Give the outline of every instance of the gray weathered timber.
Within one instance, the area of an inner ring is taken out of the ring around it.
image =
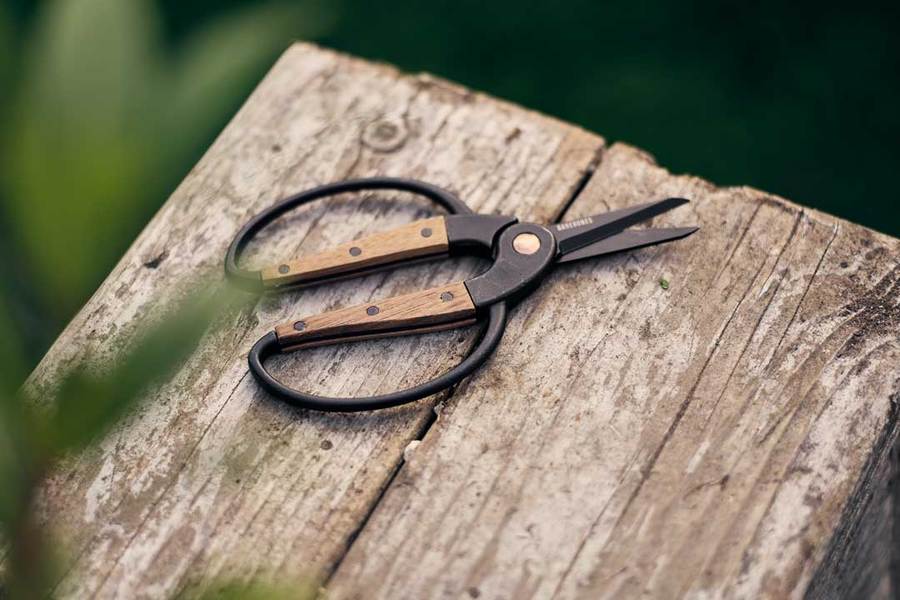
[[[245,369],[246,352],[259,335],[284,319],[458,280],[477,267],[468,261],[418,267],[279,297],[225,316],[182,370],[97,449],[64,463],[43,491],[42,512],[66,550],[66,574],[57,589],[62,596],[160,597],[205,578],[320,578],[334,598],[517,598],[838,596],[853,593],[890,594],[890,527],[896,511],[886,487],[896,466],[890,452],[896,435],[900,347],[900,241],[749,188],[717,188],[697,178],[670,175],[643,153],[547,118],[427,76],[411,76],[303,44],[288,51],[40,364],[29,384],[49,391],[65,367],[85,361],[100,368],[115,358],[138,325],[156,317],[160,299],[178,294],[184,280],[218,275],[226,246],[245,219],[289,192],[340,178],[380,174],[420,177],[454,190],[480,212],[508,212],[530,220],[568,219],[666,195],[683,195],[694,201],[655,223],[700,224],[702,231],[679,243],[561,268],[515,311],[498,355],[451,395],[373,414],[335,415],[288,409],[259,391]],[[466,352],[471,331],[312,350],[289,357],[278,368],[293,383],[333,394],[385,391],[444,369]],[[257,263],[299,255],[432,214],[426,203],[380,194],[297,211],[267,232],[254,255]]]
[[[262,394],[247,372],[246,353],[256,338],[284,319],[462,279],[474,265],[458,261],[376,275],[350,283],[265,299],[255,310],[235,315],[206,340],[174,380],[150,397],[139,413],[95,451],[66,464],[48,484],[43,502],[44,513],[65,546],[67,574],[57,590],[65,596],[137,597],[170,594],[195,579],[273,574],[283,578],[329,573],[400,462],[403,448],[429,425],[437,398],[394,410],[359,415],[324,415],[292,410]],[[288,51],[43,360],[31,380],[36,387],[51,386],[60,369],[83,359],[99,365],[114,359],[130,333],[151,314],[159,299],[200,274],[220,275],[226,247],[244,220],[288,193],[342,178],[380,174],[420,178],[452,189],[479,211],[501,211],[540,221],[554,218],[597,157],[603,140],[582,130],[425,76],[411,77],[304,44]],[[447,368],[466,351],[470,336],[454,332],[297,353],[283,365],[293,383],[340,396],[391,390]],[[358,202],[346,201],[301,211],[264,235],[267,260],[290,257],[423,217],[434,210],[425,203],[381,194]]]
[[[558,270],[538,292],[515,311],[507,338],[489,367],[462,385],[421,443],[414,448],[330,583],[336,597],[412,598],[468,595],[474,598],[769,597],[802,596],[832,549],[834,533],[854,527],[874,488],[887,480],[863,480],[869,463],[884,463],[896,433],[896,404],[900,390],[900,331],[898,241],[748,188],[719,189],[696,178],[671,176],[642,152],[618,144],[605,153],[596,173],[565,216],[571,218],[671,194],[694,199],[690,207],[665,216],[669,224],[697,222],[704,229],[686,241]],[[818,577],[852,579],[836,560]],[[822,586],[824,597],[840,597],[841,588]],[[884,556],[880,572],[869,574],[877,586],[884,574]],[[889,523],[882,522],[881,540],[889,539]]]

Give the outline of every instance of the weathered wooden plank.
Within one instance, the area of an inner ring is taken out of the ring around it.
[[[293,410],[265,396],[247,375],[246,352],[258,336],[285,319],[462,279],[475,263],[457,261],[367,277],[350,283],[264,299],[253,311],[227,316],[223,327],[210,334],[186,366],[99,448],[64,465],[49,482],[42,496],[42,514],[64,544],[67,572],[57,591],[61,596],[137,597],[170,594],[198,578],[321,575],[329,573],[401,460],[402,449],[431,422],[434,399],[394,410],[352,415],[325,415]],[[425,76],[412,77],[300,43],[287,52],[43,360],[29,382],[38,390],[50,390],[64,368],[85,361],[101,365],[112,361],[137,327],[153,317],[160,299],[177,294],[181,282],[219,273],[227,244],[246,219],[288,193],[333,180],[378,174],[421,178],[455,191],[480,212],[500,211],[545,221],[560,211],[604,145],[599,136]],[[387,391],[443,370],[465,353],[471,334],[459,332],[306,351],[281,361],[280,370],[290,382],[337,396]],[[266,232],[254,255],[259,265],[330,247],[363,234],[393,227],[434,212],[424,201],[391,203],[389,194],[371,194],[362,199],[314,206],[287,217]]]
[[[845,507],[838,527],[830,541],[824,558],[818,567],[806,595],[811,600],[822,598],[860,598],[889,600],[897,597],[895,584],[890,580],[899,574],[891,562],[897,559],[897,517],[895,513],[897,458],[895,450],[889,453],[877,447],[860,477],[859,488]],[[896,440],[896,421],[893,432],[888,428],[882,440],[887,443],[892,439]]]
[[[507,336],[490,365],[459,388],[421,442],[408,447],[402,467],[329,584],[333,597],[400,598],[443,597],[529,598],[706,597],[798,597],[847,563],[848,531],[863,529],[859,519],[877,488],[886,484],[883,465],[896,433],[900,354],[900,241],[745,187],[720,189],[695,178],[671,176],[640,151],[618,144],[605,153],[598,169],[565,217],[573,218],[651,198],[677,194],[693,199],[691,206],[668,215],[661,222],[702,225],[701,232],[682,242],[561,269],[514,312]],[[809,591],[834,598],[842,589],[824,584]]]
[[[69,570],[59,589],[62,595],[147,596],[171,593],[199,577],[327,575],[339,564],[329,587],[335,597],[494,597],[713,596],[890,594],[883,522],[894,509],[883,488],[894,467],[887,459],[896,431],[899,242],[756,191],[716,188],[695,178],[671,176],[637,150],[618,145],[606,153],[590,183],[568,212],[569,218],[662,195],[686,195],[696,202],[665,220],[703,225],[703,232],[679,244],[562,269],[517,311],[497,357],[452,396],[431,429],[432,400],[390,411],[360,415],[322,415],[288,409],[266,398],[246,376],[245,352],[260,334],[285,319],[461,279],[473,263],[426,267],[266,300],[254,310],[228,316],[226,326],[209,336],[187,366],[102,447],[65,465],[44,490],[43,514],[66,544]],[[243,220],[285,193],[342,177],[378,174],[416,176],[454,189],[481,211],[501,211],[543,222],[559,212],[602,147],[602,140],[569,126],[426,77],[412,77],[300,44],[286,55],[42,362],[30,384],[52,388],[61,369],[77,362],[110,363],[140,323],[154,317],[160,298],[177,294],[181,280],[219,272],[225,247]],[[459,333],[309,351],[282,362],[293,382],[321,392],[347,394],[392,389],[444,368],[464,351],[468,337]],[[425,204],[396,205],[376,195],[301,211],[268,231],[254,258],[260,265],[321,249],[429,214]],[[381,499],[405,447],[406,461]],[[344,548],[362,526],[347,556]]]

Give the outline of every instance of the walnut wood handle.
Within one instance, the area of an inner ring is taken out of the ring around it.
[[[264,287],[275,287],[293,284],[311,283],[323,278],[339,275],[347,275],[373,268],[411,259],[444,254],[449,249],[447,232],[444,217],[433,217],[408,224],[392,230],[368,236],[323,252],[262,269],[261,276]]]
[[[279,345],[285,350],[289,350],[348,341],[435,331],[465,326],[475,323],[475,307],[463,282],[458,282],[418,292],[394,297],[377,302],[354,306],[300,319],[278,326],[275,330]]]

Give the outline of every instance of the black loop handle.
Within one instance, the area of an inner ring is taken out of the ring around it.
[[[279,382],[265,368],[264,361],[269,357],[280,352],[275,332],[270,332],[255,343],[248,356],[249,369],[262,387],[272,394],[289,403],[299,407],[322,411],[353,412],[386,408],[414,401],[439,392],[454,385],[470,374],[487,360],[496,348],[501,339],[505,329],[507,314],[507,306],[505,302],[500,302],[491,306],[488,315],[487,324],[474,350],[457,366],[432,380],[405,390],[376,396],[355,398],[336,398],[307,393],[292,389]]]
[[[487,321],[475,349],[458,365],[432,380],[414,387],[388,394],[358,398],[337,398],[315,395],[292,389],[279,382],[265,369],[264,360],[280,351],[275,332],[270,332],[255,343],[248,356],[249,370],[264,389],[288,403],[305,408],[323,411],[341,411],[346,412],[370,410],[395,406],[423,398],[453,386],[483,364],[497,347],[505,329],[507,314],[507,305],[501,302],[491,306],[487,316]],[[473,214],[472,210],[452,193],[431,184],[411,179],[384,177],[375,177],[336,182],[317,187],[288,197],[252,218],[237,234],[228,249],[225,261],[226,276],[234,283],[252,291],[263,291],[260,272],[238,268],[237,263],[241,254],[252,238],[263,228],[288,211],[315,200],[347,192],[383,189],[412,192],[427,198],[441,206],[451,214]]]
[[[349,192],[383,189],[411,192],[425,197],[445,208],[451,214],[467,214],[473,212],[465,203],[448,191],[430,184],[412,179],[385,177],[373,177],[335,182],[307,190],[286,198],[252,218],[237,234],[228,249],[225,261],[225,271],[228,278],[241,287],[253,291],[263,291],[260,272],[238,268],[237,263],[241,254],[251,239],[263,228],[288,211],[307,203],[326,197]]]

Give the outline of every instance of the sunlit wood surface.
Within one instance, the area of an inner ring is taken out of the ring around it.
[[[900,241],[756,190],[719,187],[695,177],[670,174],[644,152],[426,75],[410,75],[300,43],[283,57],[49,352],[31,379],[34,386],[50,388],[61,369],[83,360],[100,365],[115,358],[131,337],[185,281],[220,277],[226,247],[246,219],[287,194],[342,178],[381,175],[414,177],[450,188],[478,211],[504,213],[539,222],[567,219],[667,196],[690,197],[692,204],[657,219],[655,225],[701,225],[699,234],[672,244],[558,268],[538,291],[514,310],[504,340],[490,363],[451,393],[382,412],[342,415],[294,410],[264,394],[247,372],[246,353],[259,336],[290,319],[462,280],[484,264],[463,260],[437,262],[264,299],[222,319],[187,364],[98,448],[63,465],[43,491],[42,515],[56,533],[65,573],[56,590],[62,597],[156,597],[173,594],[196,582],[229,579],[320,580],[332,598],[536,598],[889,596],[892,507],[888,493],[900,395]],[[309,391],[350,396],[395,390],[446,370],[472,346],[472,329],[307,350],[272,363],[282,378]],[[406,195],[380,193],[302,208],[265,232],[251,254],[256,266],[272,265],[437,213]]]

